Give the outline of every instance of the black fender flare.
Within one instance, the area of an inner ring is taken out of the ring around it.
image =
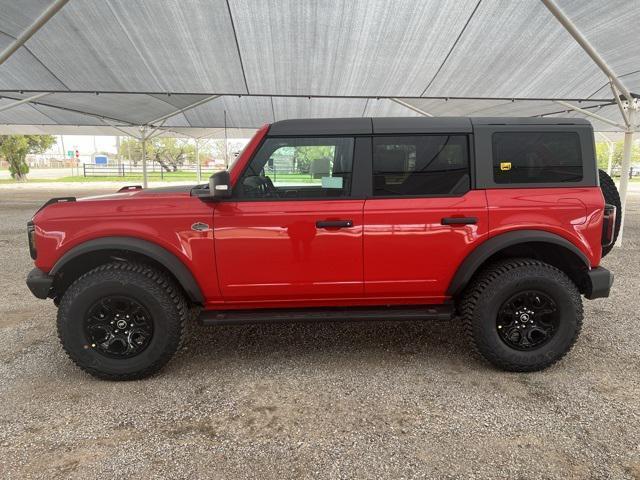
[[[460,293],[466,286],[473,276],[487,259],[505,248],[516,245],[533,242],[554,244],[565,248],[577,256],[585,265],[589,270],[590,264],[588,259],[582,251],[572,243],[559,235],[540,230],[522,230],[518,231],[510,232],[500,234],[485,241],[472,251],[465,259],[458,268],[447,290],[447,296],[454,296]]]
[[[187,266],[175,255],[166,249],[152,242],[132,237],[103,237],[87,241],[73,248],[64,254],[54,265],[48,274],[53,277],[67,264],[78,257],[92,252],[114,250],[122,250],[134,252],[149,257],[164,266],[175,278],[185,291],[191,300],[204,305],[204,297],[198,284]]]

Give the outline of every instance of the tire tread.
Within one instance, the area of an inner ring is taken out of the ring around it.
[[[489,265],[475,277],[467,288],[461,301],[459,310],[462,318],[464,332],[474,352],[483,357],[493,364],[505,370],[517,372],[525,372],[541,370],[548,367],[557,362],[565,356],[575,343],[582,327],[583,309],[580,293],[574,283],[564,272],[549,264],[535,259],[527,258],[509,258]],[[541,269],[545,274],[554,276],[567,287],[576,309],[577,324],[575,332],[567,349],[558,356],[532,365],[521,365],[499,355],[495,351],[480,344],[473,330],[473,321],[478,302],[482,296],[500,276],[515,269]]]
[[[61,300],[57,317],[57,325],[58,337],[63,348],[72,361],[83,370],[92,375],[101,379],[119,381],[141,379],[152,375],[162,368],[182,346],[186,324],[190,311],[184,296],[174,281],[165,274],[143,263],[111,262],[99,266],[87,272],[74,281],[67,290]],[[161,356],[146,368],[131,373],[113,374],[85,365],[72,349],[67,347],[62,333],[66,310],[75,297],[91,283],[104,281],[105,276],[112,274],[121,274],[125,272],[143,276],[150,280],[163,291],[163,296],[157,300],[164,305],[166,311],[174,307],[178,320],[177,328],[165,333],[171,336],[169,344],[176,347],[166,349]]]

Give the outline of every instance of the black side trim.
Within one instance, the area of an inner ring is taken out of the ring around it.
[[[121,188],[117,191],[118,193],[123,192],[139,190],[141,190],[143,189],[142,185],[129,185]]]
[[[221,311],[202,311],[198,319],[205,325],[213,325],[279,322],[300,322],[371,320],[448,320],[452,318],[453,312],[453,305],[424,305],[426,306],[396,307],[358,307],[336,308],[309,308],[287,309],[264,309]]]
[[[204,303],[204,297],[195,279],[187,267],[172,253],[156,244],[144,240],[128,237],[105,237],[88,241],[72,249],[66,253],[58,260],[49,273],[53,277],[70,261],[84,254],[104,250],[127,250],[147,256],[157,261],[170,271],[175,277],[192,301],[199,303]]]
[[[604,298],[608,297],[614,281],[614,274],[602,267],[596,267],[587,273],[588,281],[586,287],[585,297],[588,299]]]
[[[35,212],[34,216],[49,205],[61,202],[74,202],[76,201],[76,197],[68,196],[70,197],[55,197],[50,199],[46,202]]]
[[[454,296],[462,291],[476,272],[487,259],[501,250],[514,245],[525,243],[534,242],[549,243],[564,247],[580,258],[588,269],[590,266],[589,259],[573,244],[567,240],[557,235],[548,232],[535,230],[522,230],[515,232],[510,232],[496,236],[484,242],[468,255],[459,267],[451,282],[447,291],[447,295]]]
[[[26,284],[34,296],[41,299],[45,299],[47,298],[53,282],[53,277],[48,275],[38,268],[34,268],[29,273],[26,280]]]

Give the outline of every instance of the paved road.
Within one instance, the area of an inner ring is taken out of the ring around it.
[[[68,168],[40,168],[38,169],[32,168],[27,176],[32,179],[54,179],[61,178],[77,174],[76,169]],[[0,179],[7,179],[11,178],[8,170],[0,169]]]
[[[640,275],[640,194],[631,194],[625,245],[606,258],[604,264],[617,274],[612,298],[586,302],[584,330],[573,351],[561,362],[543,373],[513,374],[494,370],[469,352],[458,322],[396,322],[340,324],[243,326],[218,328],[193,327],[185,348],[160,374],[148,380],[126,383],[98,382],[77,369],[60,349],[54,328],[55,306],[32,298],[22,280],[31,266],[26,246],[25,222],[52,191],[0,187],[0,400],[0,478],[296,478],[578,478],[625,479],[640,478]],[[100,193],[84,187],[81,194]]]

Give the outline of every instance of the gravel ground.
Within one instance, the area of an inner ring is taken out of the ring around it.
[[[469,352],[458,322],[408,322],[303,324],[192,328],[184,349],[158,376],[139,382],[117,383],[94,380],[73,365],[59,346],[54,327],[56,310],[52,303],[32,298],[23,281],[31,265],[26,245],[25,222],[52,191],[0,187],[0,400],[0,478],[280,478],[640,478],[640,350],[637,331],[640,315],[640,194],[631,193],[625,247],[614,251],[603,263],[616,274],[615,289],[611,298],[585,302],[585,322],[582,334],[571,354],[544,373],[514,374],[494,370]],[[93,193],[89,188],[73,185],[85,195]]]

